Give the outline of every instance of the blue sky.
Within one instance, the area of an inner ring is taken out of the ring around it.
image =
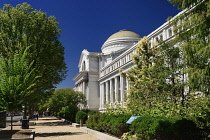
[[[59,88],[74,87],[74,83],[72,79],[77,75],[78,71],[78,64],[82,50],[86,49],[91,52],[101,52],[101,47],[108,37],[114,33],[120,30],[125,29],[133,31],[137,33],[142,36],[146,36],[157,28],[164,23],[169,16],[175,16],[179,12],[176,7],[175,7],[166,0],[0,0],[0,5],[2,9],[4,4],[10,4],[14,6],[21,3],[26,2],[36,9],[47,13],[48,16],[55,16],[60,24],[59,26],[62,31],[60,39],[65,49],[65,61],[67,65],[68,69],[67,78],[61,83],[57,87]]]

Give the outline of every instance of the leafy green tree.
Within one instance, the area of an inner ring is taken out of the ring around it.
[[[149,40],[145,37],[140,40],[140,41],[136,47],[136,52],[133,56],[133,62],[137,65],[130,69],[127,75],[130,86],[128,97],[128,108],[132,111],[136,111],[131,114],[135,114],[135,112],[139,113],[141,114],[151,106],[151,103],[154,98],[158,99],[160,91],[160,90],[164,88],[159,86],[164,85],[165,82],[166,81],[159,77],[164,75],[159,75],[160,71],[164,61],[161,57],[159,49],[156,44],[151,49],[150,45]]]
[[[183,69],[182,71],[183,66],[182,61],[179,61],[181,57],[179,48],[173,45],[172,46],[173,42],[166,42],[168,43],[162,42],[153,42],[153,47],[151,47],[148,39],[145,36],[138,44],[136,47],[136,52],[133,56],[134,64],[137,65],[131,68],[127,74],[128,80],[130,84],[130,89],[128,90],[129,94],[128,99],[128,108],[133,114],[138,115],[140,114],[151,115],[153,114],[154,116],[161,113],[163,115],[169,114],[170,110],[166,109],[169,104],[172,106],[177,103],[178,105],[180,100],[185,98],[184,93],[184,87],[185,83],[183,81]]]
[[[60,83],[65,78],[66,74],[66,65],[64,61],[64,49],[59,39],[60,33],[61,31],[58,26],[59,24],[54,16],[50,16],[48,17],[45,13],[39,10],[33,9],[28,3],[23,3],[16,6],[17,7],[13,7],[7,3],[0,11],[0,56],[6,60],[10,60],[12,56],[18,55],[22,55],[25,50],[29,47],[27,51],[27,56],[25,60],[28,65],[32,68],[35,69],[34,72],[36,76],[41,77],[36,82],[36,83],[28,92],[32,96],[28,96],[24,99],[26,99],[25,107],[39,101],[43,97],[39,94],[54,89],[56,85]]]
[[[86,100],[85,95],[70,88],[65,88],[63,89],[56,89],[53,94],[51,98],[50,97],[48,102],[47,100],[47,105],[50,109],[50,111],[56,113],[58,115],[62,115],[60,116],[67,118],[72,120],[70,121],[74,121],[76,113],[78,110],[79,109],[78,106],[82,104],[83,105],[85,106],[86,104]]]
[[[210,69],[209,65],[210,55],[210,30],[209,32],[210,26],[210,1],[206,0],[190,0],[186,1],[178,0],[167,0],[179,8],[180,10],[184,10],[183,14],[179,15],[176,19],[171,22],[173,27],[177,37],[173,40],[181,47],[183,51],[183,62],[185,65],[187,76],[187,85],[189,88],[189,94],[184,107],[182,111],[185,112],[185,117],[191,117],[197,120],[198,126],[201,128],[209,128],[209,124],[210,120],[209,118],[210,108],[209,102],[210,98],[209,96],[210,90]]]
[[[209,65],[210,55],[210,30],[209,32],[210,26],[210,1],[206,0],[190,0],[186,1],[178,0],[167,0],[182,10],[185,9],[185,11],[174,20],[173,19],[172,25],[174,26],[176,35],[176,39],[175,40],[183,50],[184,62],[186,66],[186,71],[188,74],[188,85],[190,89],[190,92],[200,91],[204,93],[209,94],[210,90],[210,69]]]
[[[23,54],[17,54],[8,58],[0,58],[0,72],[1,70],[0,78],[1,76],[0,85],[0,107],[8,111],[13,113],[17,111],[21,111],[22,107],[22,105],[26,103],[28,98],[32,97],[31,93],[33,93],[33,87],[37,85],[36,84],[40,77],[36,75],[36,73],[35,68],[32,68],[33,62],[30,63],[32,64],[27,64],[26,60],[27,54],[27,49],[25,50]],[[11,116],[11,130],[12,128],[12,114]]]

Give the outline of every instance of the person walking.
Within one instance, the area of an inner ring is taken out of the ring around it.
[[[38,121],[39,115],[39,114],[40,113],[36,112],[36,117]]]

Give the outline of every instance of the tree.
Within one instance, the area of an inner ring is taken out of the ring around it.
[[[26,101],[27,103],[27,99],[31,97],[31,93],[33,93],[33,87],[37,85],[36,84],[40,77],[35,74],[36,73],[35,68],[32,68],[33,62],[30,63],[32,64],[27,64],[26,60],[27,54],[27,49],[26,49],[23,54],[16,54],[13,56],[8,57],[10,58],[0,58],[0,72],[1,70],[0,78],[1,76],[0,85],[0,107],[7,111],[12,112],[11,119],[11,131],[12,129],[12,116],[14,112],[16,112],[21,111],[22,107],[22,106]]]
[[[159,87],[164,84],[162,83],[165,83],[165,78],[163,82],[162,79],[159,74],[160,71],[164,60],[161,57],[159,49],[156,44],[152,49],[150,46],[149,40],[145,37],[140,40],[141,41],[137,44],[135,52],[136,50],[136,53],[131,57],[133,57],[133,61],[136,66],[132,67],[127,74],[128,80],[130,84],[130,89],[127,91],[129,92],[128,97],[128,110],[129,108],[134,111],[133,114],[136,112],[141,114],[151,106],[151,103],[154,98],[158,99],[159,95],[159,89],[163,89]]]
[[[183,68],[182,62],[178,61],[182,57],[180,54],[180,50],[178,47],[174,46],[173,42],[163,42],[161,41],[157,42],[153,42],[153,47],[151,47],[149,40],[145,37],[137,44],[135,52],[137,52],[133,56],[134,64],[137,64],[132,68],[131,68],[127,74],[128,80],[130,84],[130,89],[128,90],[129,94],[128,99],[128,107],[132,112],[133,114],[137,115],[141,114],[148,115],[161,115],[159,114],[165,115],[168,113],[167,110],[164,110],[165,106],[169,104],[180,104],[176,101],[180,101],[182,97],[184,100],[184,87],[185,83],[183,81],[183,72],[182,68]]]
[[[186,66],[186,71],[188,74],[188,85],[191,91],[189,92],[193,92],[200,91],[203,93],[209,94],[210,92],[210,66],[209,68],[210,62],[210,41],[209,43],[210,37],[210,30],[209,32],[210,26],[210,1],[206,0],[190,0],[186,1],[178,0],[167,0],[172,3],[180,9],[182,10],[185,9],[185,11],[174,20],[173,19],[172,24],[175,28],[176,38],[175,40],[183,50],[184,59],[183,59]]]
[[[27,102],[25,103],[25,107],[35,102],[39,101],[42,96],[40,96],[40,93],[54,89],[56,85],[60,83],[65,78],[67,70],[66,69],[66,65],[64,61],[64,49],[61,43],[58,39],[61,31],[58,26],[58,23],[55,17],[51,16],[47,17],[46,13],[39,10],[33,9],[27,2],[22,4],[18,4],[16,7],[6,4],[0,11],[0,56],[6,60],[10,60],[12,56],[18,55],[22,55],[24,51],[28,48],[25,61],[30,67],[35,69],[35,75],[41,77],[36,82],[36,83],[30,90],[31,95],[30,98],[25,98]],[[33,94],[31,93],[33,90]]]
[[[50,111],[55,113],[56,114],[71,120],[72,121],[74,121],[76,113],[77,112],[79,108],[77,107],[81,104],[86,105],[86,100],[85,95],[70,88],[66,88],[64,89],[56,89],[53,94],[49,99],[44,106],[48,106],[49,109],[50,107]]]

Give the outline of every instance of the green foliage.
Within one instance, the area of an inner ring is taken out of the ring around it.
[[[133,56],[134,62],[136,65],[136,67],[131,68],[127,74],[127,77],[130,84],[130,88],[128,91],[128,111],[133,115],[146,115],[150,114],[152,116],[156,116],[161,113],[163,115],[172,115],[176,113],[171,114],[167,114],[170,108],[170,106],[174,109],[172,106],[175,105],[181,106],[184,103],[179,101],[183,101],[185,97],[183,88],[184,90],[185,83],[181,80],[185,77],[183,77],[183,65],[179,58],[182,58],[181,54],[180,56],[181,50],[175,46],[174,47],[174,42],[160,42],[158,47],[158,42],[154,42],[152,49],[148,40],[145,36],[144,38],[140,40],[140,41],[136,47],[136,52]]]
[[[9,65],[13,58],[19,56],[26,55],[24,62],[26,67],[21,67],[25,69],[22,69],[19,67],[15,67],[15,70],[20,69],[19,71],[28,71],[33,73],[33,77],[31,73],[30,75],[23,77],[20,72],[19,75],[13,75],[13,78],[10,77],[10,81],[16,79],[16,83],[19,82],[23,82],[24,85],[26,81],[29,82],[34,81],[29,88],[25,88],[23,92],[27,93],[28,95],[24,97],[26,103],[24,103],[25,107],[36,104],[43,98],[44,93],[51,90],[65,78],[66,70],[66,65],[64,61],[64,49],[61,43],[58,39],[61,31],[58,26],[59,23],[57,22],[56,18],[52,16],[48,17],[45,13],[39,10],[33,9],[28,3],[22,3],[24,4],[19,4],[15,7],[14,7],[6,3],[0,11],[0,57]],[[38,79],[33,79],[36,77],[41,77]],[[5,102],[11,102],[6,100],[5,100]],[[18,78],[21,81],[17,81]],[[22,90],[23,88],[22,84],[21,86]]]
[[[126,122],[130,117],[130,115],[115,115],[105,114],[97,113],[95,114],[90,116],[88,120],[86,122],[87,127],[92,129],[108,133],[114,135],[118,137],[121,137],[123,133],[129,132],[128,131],[128,124],[126,124]]]
[[[174,41],[182,48],[183,52],[184,59],[183,60],[185,64],[186,70],[188,74],[188,84],[189,88],[192,93],[198,91],[200,91],[206,94],[209,94],[210,90],[210,80],[209,82],[210,76],[209,61],[210,51],[209,46],[210,48],[210,34],[209,30],[210,26],[209,22],[210,20],[210,1],[206,0],[201,1],[199,0],[190,0],[186,1],[178,0],[168,0],[172,3],[176,5],[181,9],[187,8],[186,9],[186,11],[182,14],[178,16],[175,20],[173,20],[172,24],[174,27],[174,31],[177,35]]]
[[[183,116],[185,116],[187,118],[191,118],[196,123],[197,127],[201,128],[202,129],[210,129],[210,95],[206,95],[204,97],[202,93],[201,95],[198,94],[194,95],[191,95],[187,101],[186,101],[184,109],[185,113]]]
[[[98,113],[100,112],[97,113],[93,115],[89,116],[88,120],[86,122],[86,126],[91,129],[99,131],[102,131],[102,129],[100,125],[99,126],[100,120],[101,115],[102,117],[102,113]]]
[[[23,54],[17,54],[8,58],[0,58],[0,69],[1,73],[0,90],[0,106],[11,112],[16,111],[21,111],[22,107],[22,104],[25,104],[26,100],[33,97],[33,89],[36,85],[36,82],[41,78],[35,74],[36,70],[32,68],[33,62],[30,64],[26,63],[27,51],[30,48],[27,48],[24,52]]]
[[[85,123],[86,121],[88,116],[86,115],[88,114],[83,111],[78,111],[76,115],[76,123],[80,123],[80,120],[84,121],[82,122]]]
[[[134,135],[138,138],[136,139],[149,140],[155,139],[160,140],[169,140],[167,139],[175,140],[179,139],[180,140],[188,140],[193,139],[198,140],[202,138],[202,137],[199,130],[196,126],[194,122],[190,120],[174,118],[168,119],[170,118],[162,117],[140,117],[135,120],[132,123],[130,127],[131,132],[130,130],[128,137],[130,135]]]
[[[201,2],[202,1],[196,0],[183,0],[185,1],[181,0],[167,0],[173,4],[175,5],[173,6],[177,6],[180,10],[184,10],[185,8],[189,8],[190,6],[195,5]]]
[[[94,110],[90,110],[86,113],[90,116],[93,115],[99,112]]]
[[[72,107],[68,106],[64,106],[66,107],[62,107],[62,109],[57,113],[59,116],[68,120],[72,120],[70,121],[75,122],[75,119],[76,113],[78,110],[79,109],[75,106],[70,106]]]
[[[56,89],[53,94],[49,99],[44,106],[48,106],[50,109],[50,111],[55,113],[61,115],[61,117],[64,117],[71,120],[71,121],[75,121],[76,113],[79,110],[78,107],[79,104],[83,104],[86,105],[86,100],[84,94],[81,93],[73,90],[74,89],[69,88],[65,88],[63,89]]]
[[[117,115],[126,114],[130,114],[126,108],[125,109],[126,104],[123,104],[123,105],[119,103],[115,103],[114,106],[116,107],[111,106],[107,104],[106,107],[106,114],[107,114],[114,115],[112,114]]]

